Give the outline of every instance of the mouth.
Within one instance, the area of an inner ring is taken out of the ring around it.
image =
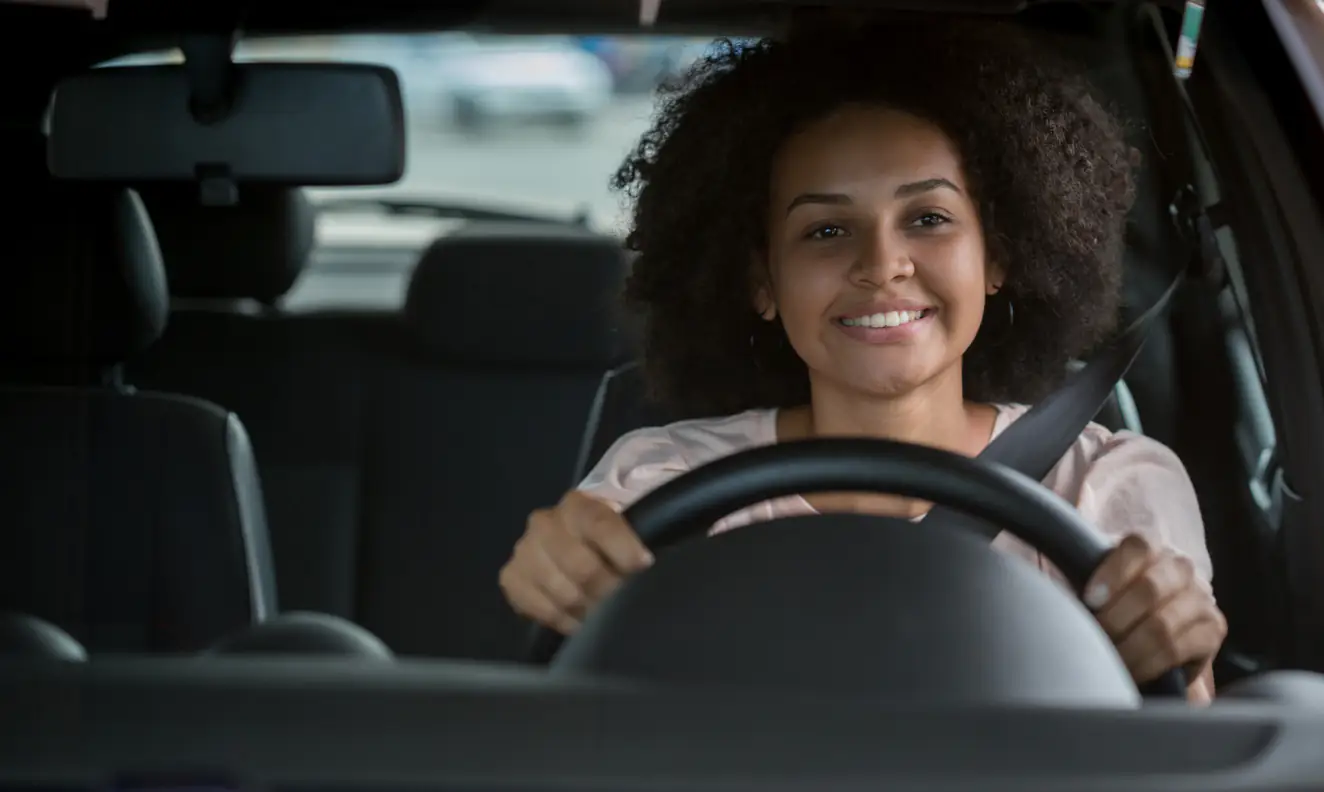
[[[870,329],[898,327],[910,324],[932,316],[937,310],[930,308],[910,311],[890,311],[858,316],[837,318],[837,323],[845,327]]]

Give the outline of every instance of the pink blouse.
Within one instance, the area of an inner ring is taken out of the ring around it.
[[[1091,423],[1043,483],[1078,508],[1083,516],[1114,541],[1135,532],[1189,557],[1207,585],[1212,579],[1212,565],[1206,545],[1200,510],[1192,484],[1179,458],[1161,443],[1128,431],[1113,432]],[[618,439],[578,488],[621,509],[664,482],[705,463],[739,451],[776,442],[776,410],[755,410],[721,418],[693,420],[633,431]],[[793,496],[762,502],[727,516],[712,528],[714,533],[776,518],[817,513],[803,497]],[[1005,531],[994,540],[993,547],[1023,558],[1064,583],[1062,576],[1040,553]],[[1000,405],[992,434],[994,438],[1029,409],[1022,405]]]

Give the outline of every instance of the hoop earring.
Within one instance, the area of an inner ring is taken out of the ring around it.
[[[1015,323],[1015,308],[1012,300],[999,294],[991,295],[990,302],[996,301],[1005,302],[1006,306],[1006,319],[1003,325],[1000,320],[994,319],[979,330],[986,343],[996,346],[1003,344],[1011,334]],[[991,314],[996,317],[996,310]],[[986,320],[991,315],[986,314]]]

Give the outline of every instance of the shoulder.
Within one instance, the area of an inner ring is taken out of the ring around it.
[[[681,421],[664,426],[639,429],[625,434],[612,445],[577,489],[608,501],[622,508],[663,483],[703,464],[745,449],[775,442],[775,410],[753,410],[729,416]]]
[[[1114,432],[1097,423],[1089,423],[1044,482],[1067,499],[1077,503],[1087,490],[1148,491],[1179,483],[1191,489],[1190,479],[1180,458],[1164,444],[1143,435],[1124,430]],[[1021,405],[998,406],[1000,428],[1005,428],[1025,413],[1029,409]]]
[[[1072,504],[1093,524],[1115,540],[1133,532],[1189,556],[1207,581],[1212,575],[1212,566],[1206,545],[1203,524],[1195,490],[1185,466],[1174,451],[1154,439],[1128,431],[1113,431],[1091,422],[1043,483]],[[1000,407],[1000,424],[1006,426],[1025,412],[1024,406]]]

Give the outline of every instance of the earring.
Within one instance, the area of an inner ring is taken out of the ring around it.
[[[1010,297],[1006,297],[1005,300],[1007,305],[1008,317],[1007,325],[1010,326],[1014,324],[1014,304]],[[1000,295],[1003,289],[1002,284],[998,284],[993,287],[989,297],[996,297]]]
[[[986,323],[980,329],[979,335],[988,343],[994,345],[999,345],[1005,342],[1011,334],[1015,321],[1015,308],[1011,297],[1003,297],[1002,299],[989,302],[1006,302],[1006,317],[1005,324],[995,319],[996,309],[986,315]],[[999,296],[998,291],[989,297]]]

